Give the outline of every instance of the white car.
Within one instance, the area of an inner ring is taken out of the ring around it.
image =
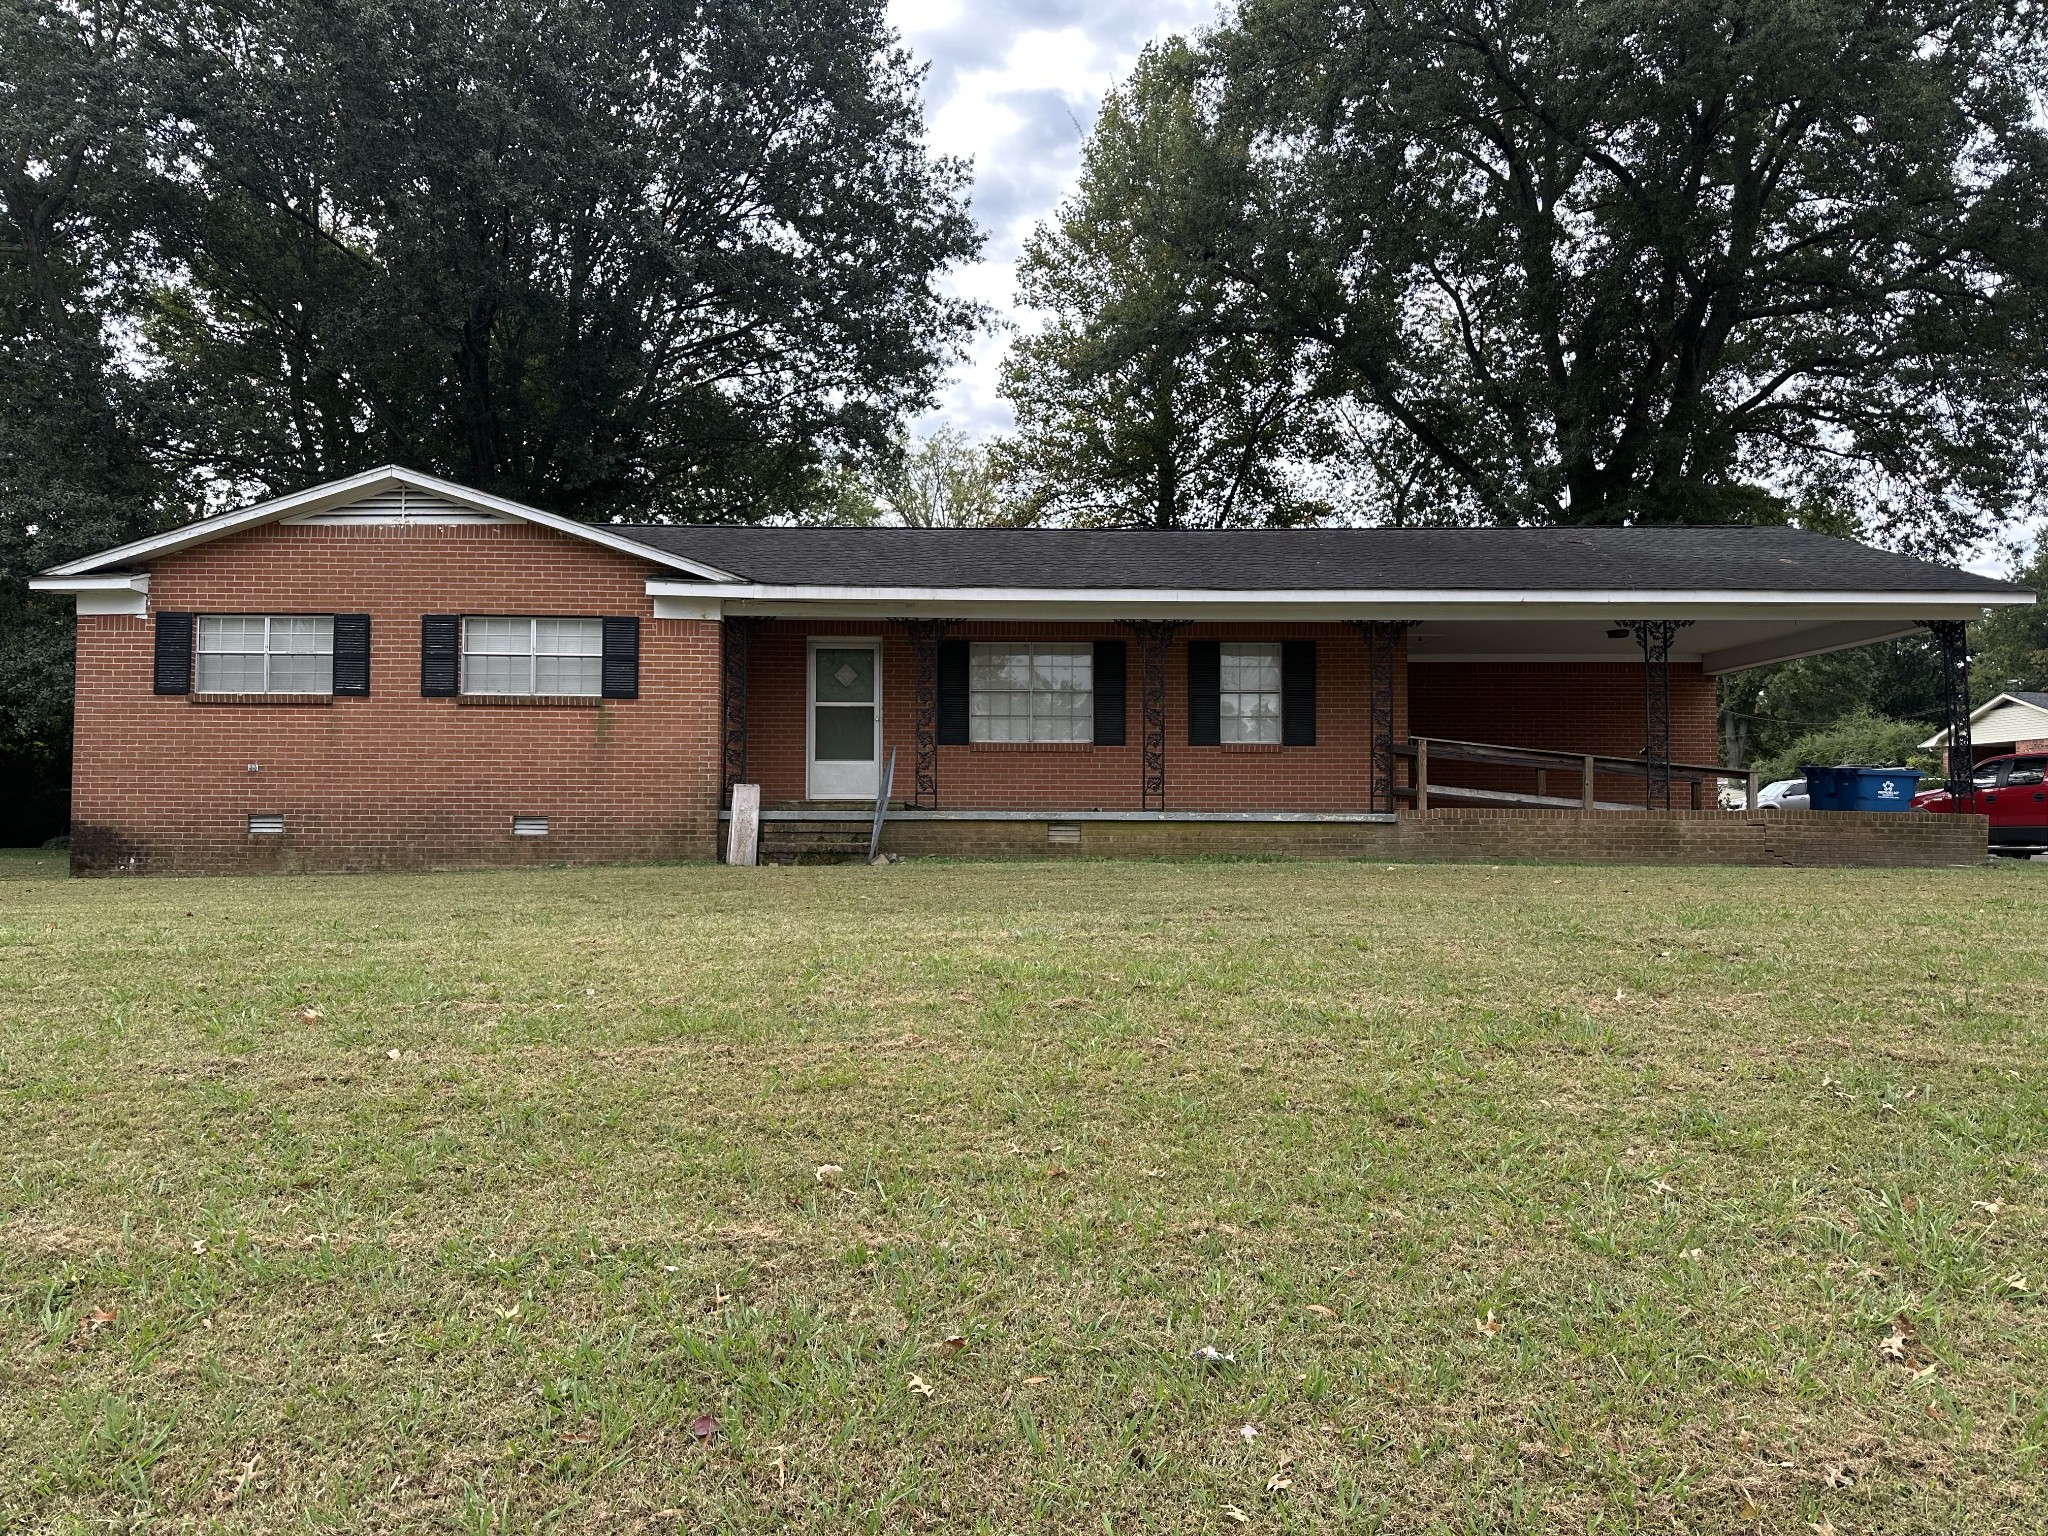
[[[1789,779],[1772,782],[1759,790],[1757,805],[1759,810],[1801,810],[1811,808],[1806,782],[1802,779]]]

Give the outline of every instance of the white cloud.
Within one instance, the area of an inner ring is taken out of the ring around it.
[[[1194,31],[1214,19],[1211,0],[996,0],[987,4],[942,0],[890,0],[889,17],[914,55],[930,65],[924,92],[933,150],[970,159],[974,166],[973,212],[989,237],[981,260],[948,278],[949,291],[987,303],[1002,323],[1015,317],[1015,262],[1034,224],[1050,215],[1074,182],[1083,141],[1105,91],[1126,75],[1144,44],[1158,37]],[[978,438],[1009,427],[1011,414],[995,392],[1000,362],[1008,343],[1007,327],[999,324],[948,377],[936,409],[916,426],[950,425]]]

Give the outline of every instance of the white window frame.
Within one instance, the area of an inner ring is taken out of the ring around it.
[[[603,619],[581,616],[463,615],[460,622],[461,691],[465,695],[483,697],[601,697],[603,690]],[[564,691],[559,689],[541,690],[538,683],[539,666],[542,654],[538,647],[539,626],[543,623],[591,625],[597,637],[598,649],[587,658],[578,654],[575,659],[590,659],[596,662],[592,686],[586,690]],[[472,655],[514,658],[522,653],[509,651],[472,651],[470,625],[478,622],[521,624],[527,625],[527,687],[523,690],[473,687]]]
[[[195,617],[192,641],[193,693],[226,695],[282,693],[319,696],[333,694],[333,614],[261,614],[237,613],[233,614],[201,614]],[[205,686],[206,658],[228,656],[247,658],[260,653],[247,650],[209,650],[204,643],[207,626],[225,621],[247,622],[261,619],[262,626],[261,643],[262,673],[260,688],[225,688]],[[273,688],[272,683],[272,659],[279,654],[291,656],[323,656],[327,662],[327,684],[326,688]],[[277,652],[272,645],[273,626],[280,621],[296,622],[310,619],[316,626],[316,649],[308,652]],[[324,649],[317,648],[319,638],[326,640]]]
[[[969,667],[969,739],[972,744],[998,745],[1027,744],[1056,745],[1088,745],[1093,743],[1094,708],[1093,643],[1068,641],[984,642],[970,642]],[[1038,712],[1038,701],[1060,695],[1060,690],[1030,686],[1020,689],[987,689],[977,683],[976,657],[992,651],[1026,658],[1027,674],[1035,684],[1039,653],[1066,652],[1087,667],[1088,685],[1085,690],[1066,690],[1086,699],[1077,717]],[[992,738],[985,733],[988,716],[976,708],[976,700],[995,693],[1026,698],[1024,738]],[[1040,735],[1040,724],[1063,723],[1078,717],[1080,728],[1079,735]]]
[[[1280,642],[1223,642],[1219,650],[1219,721],[1221,742],[1226,745],[1280,745],[1284,738],[1284,651]],[[1234,652],[1240,665],[1249,651],[1271,656],[1273,686],[1269,689],[1232,688],[1228,682]],[[1248,698],[1269,698],[1273,701],[1270,713],[1243,714],[1241,701]],[[1243,733],[1247,721],[1256,727],[1256,734]]]

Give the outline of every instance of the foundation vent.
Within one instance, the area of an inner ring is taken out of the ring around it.
[[[549,834],[549,820],[547,816],[515,816],[512,821],[512,835],[516,837],[541,837]]]
[[[1078,845],[1081,841],[1081,829],[1077,823],[1054,822],[1048,824],[1047,839],[1049,844],[1058,845]]]
[[[249,835],[281,835],[284,831],[284,818],[282,814],[264,814],[259,813],[247,815],[247,831]]]

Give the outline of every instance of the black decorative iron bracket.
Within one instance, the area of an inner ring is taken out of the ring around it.
[[[753,616],[726,616],[721,623],[721,652],[722,806],[730,807],[733,785],[746,781],[748,686],[751,644],[755,633],[766,620]]]
[[[1677,632],[1692,622],[1665,619],[1628,621],[1626,627],[1632,632],[1644,656],[1646,743],[1644,750],[1646,769],[1646,808],[1671,810],[1671,736],[1669,674],[1669,654]]]
[[[1367,650],[1368,738],[1368,810],[1392,813],[1395,809],[1395,700],[1398,650],[1402,635],[1420,621],[1346,621],[1363,637]]]
[[[938,650],[948,628],[948,621],[936,619],[897,619],[908,639],[912,657],[914,750],[911,805],[918,809],[938,809],[937,738]]]
[[[1968,803],[1973,791],[1974,752],[1972,734],[1967,624],[1961,620],[1946,619],[1917,621],[1933,636],[1939,648],[1947,741],[1945,783],[1951,795]]]
[[[1186,625],[1180,621],[1146,620],[1123,620],[1123,624],[1135,633],[1140,653],[1141,703],[1141,809],[1164,810],[1166,806],[1166,691],[1167,663],[1174,634]]]

